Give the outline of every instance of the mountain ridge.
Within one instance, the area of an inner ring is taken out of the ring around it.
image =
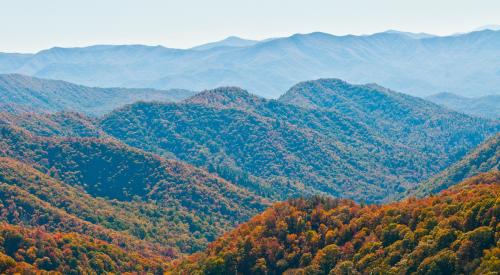
[[[22,73],[39,77],[54,78],[91,86],[149,87],[161,89],[182,88],[192,90],[212,89],[221,86],[238,86],[246,88],[255,94],[269,98],[278,98],[287,88],[300,81],[325,77],[337,77],[356,83],[377,82],[384,86],[414,95],[424,96],[448,90],[461,95],[474,95],[497,94],[496,86],[497,80],[496,73],[498,66],[495,48],[500,45],[499,31],[485,30],[454,36],[414,39],[403,33],[380,33],[366,36],[336,36],[324,33],[299,34],[265,41],[246,47],[218,47],[204,51],[146,46],[103,46],[68,50],[54,49],[27,56],[2,54],[0,60],[0,73]],[[459,64],[467,64],[467,70],[463,69]],[[408,59],[410,55],[417,58]]]
[[[262,42],[260,41],[241,38],[237,36],[231,36],[219,41],[206,43],[201,45],[195,46],[189,49],[196,50],[207,50],[220,47],[243,47],[252,46],[256,44]]]
[[[493,119],[500,119],[500,95],[487,95],[473,98],[460,96],[452,93],[443,92],[433,95],[425,97],[425,99],[441,105],[453,110],[471,115],[483,117]]]
[[[59,80],[53,80],[36,78],[18,74],[0,74],[0,97],[1,101],[0,106],[8,108],[12,112],[47,112],[68,111],[80,112],[95,115],[103,114],[121,106],[142,100],[157,101],[177,101],[193,95],[194,92],[183,90],[170,90],[166,91],[153,89],[100,88],[88,87]]]
[[[102,118],[100,125],[107,134],[132,146],[166,156],[176,158],[197,166],[230,176],[244,173],[261,180],[274,182],[280,186],[289,186],[288,179],[308,188],[337,196],[346,196],[359,200],[378,201],[406,189],[448,165],[462,156],[498,129],[499,125],[490,121],[461,114],[447,110],[435,104],[373,85],[354,85],[338,80],[321,79],[302,83],[292,87],[287,94],[278,100],[269,100],[257,97],[241,89],[231,87],[205,91],[179,103],[138,103],[116,110]],[[286,99],[294,92],[300,92],[300,87],[323,94],[315,98],[324,103],[332,102],[337,83],[345,95],[341,98],[349,100],[337,105],[303,107],[298,101],[293,104]],[[281,194],[281,198],[305,191],[291,185],[291,189]],[[262,184],[251,185],[254,192],[262,192]],[[361,196],[361,188],[373,195]]]

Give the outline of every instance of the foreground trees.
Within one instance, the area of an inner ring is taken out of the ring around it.
[[[0,224],[0,272],[8,274],[20,273],[25,274],[38,274],[42,271],[53,271],[64,274],[101,274],[110,272],[115,273],[131,272],[138,273],[162,273],[164,263],[145,258],[136,253],[126,252],[118,247],[102,241],[75,233],[48,233],[39,228],[31,229],[5,224]]]
[[[420,200],[410,199],[402,202],[379,206],[373,205],[361,206],[350,201],[318,197],[307,199],[296,199],[278,204],[210,245],[207,251],[175,264],[172,273],[207,274],[403,274],[485,274],[497,272],[500,266],[500,224],[500,172],[496,171],[472,178],[436,196]]]

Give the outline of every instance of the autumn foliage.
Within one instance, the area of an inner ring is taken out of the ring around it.
[[[274,206],[210,245],[206,252],[197,254],[175,264],[171,272],[185,274],[389,274],[496,274],[500,266],[500,224],[500,171],[480,175],[438,195],[423,199],[409,199],[401,202],[384,205],[360,205],[351,201],[320,197],[305,199],[294,199]]]
[[[16,273],[27,274],[38,274],[42,271],[52,271],[61,274],[101,274],[109,272],[120,273],[162,273],[164,263],[142,257],[137,253],[127,252],[120,248],[100,240],[74,233],[48,233],[39,228],[32,229],[1,223],[0,228],[0,272],[10,274]]]

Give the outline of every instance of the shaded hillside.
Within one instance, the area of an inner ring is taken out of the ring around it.
[[[137,210],[133,210],[134,205],[127,205],[90,197],[80,190],[71,187],[37,171],[27,165],[8,158],[0,158],[0,203],[3,209],[0,215],[1,222],[52,233],[62,232],[67,233],[75,233],[99,240],[106,243],[118,246],[124,251],[160,261],[167,261],[176,255],[177,251],[173,247],[161,246],[138,236],[133,236],[146,224]]]
[[[497,72],[500,67],[500,31],[482,30],[477,32],[441,37],[391,31],[369,35],[351,35],[339,36],[317,32],[267,40],[258,43],[233,39],[203,46],[207,50],[191,49],[172,49],[159,46],[129,45],[100,45],[78,48],[64,48],[56,47],[33,54],[0,54],[0,73],[18,73],[44,78],[59,79],[89,86],[110,87],[151,87],[161,89],[179,88],[193,90],[211,89],[222,86],[234,86],[243,87],[256,94],[269,98],[276,98],[297,82],[325,77],[335,77],[356,83],[366,83],[375,82],[392,89],[419,96],[425,96],[445,91],[451,91],[463,96],[479,96],[499,93],[500,79]]]
[[[135,237],[166,245],[184,252],[190,252],[198,250],[221,233],[238,223],[247,219],[252,215],[265,207],[265,202],[258,197],[223,180],[191,166],[174,161],[168,161],[156,156],[126,146],[110,139],[80,138],[46,138],[35,136],[14,126],[0,125],[0,156],[7,156],[29,164],[50,176],[75,187],[91,196],[104,198],[108,201],[118,201],[112,204],[116,212],[127,211],[135,208],[142,209],[139,213],[135,209],[129,214],[133,217],[121,216],[124,221],[102,222],[98,219],[93,222],[112,229],[116,227]],[[76,211],[75,216],[84,215]]]
[[[271,182],[281,194],[270,194],[282,198],[314,192],[323,192],[334,196],[347,197],[372,202],[381,201],[404,191],[446,167],[463,156],[467,152],[499,129],[498,124],[483,119],[475,118],[449,111],[420,99],[389,91],[377,86],[356,86],[337,80],[319,80],[298,84],[278,101],[259,98],[239,88],[221,88],[203,92],[179,104],[137,103],[117,110],[103,117],[100,122],[102,130],[111,136],[132,146],[163,155],[176,158],[210,170],[236,183],[235,178],[260,179]],[[249,184],[245,181],[250,190],[263,195],[269,194],[260,184]],[[328,106],[337,98],[336,93],[342,93],[342,105]],[[341,88],[330,89],[325,85],[332,85]],[[306,95],[313,103],[305,103]]]
[[[112,200],[92,197],[80,188],[70,186],[56,179],[42,173],[27,165],[8,158],[0,158],[0,177],[2,184],[0,188],[0,200],[7,209],[0,216],[2,221],[27,227],[41,227],[52,232],[75,232],[100,239],[120,246],[128,251],[139,251],[144,255],[161,255],[169,257],[176,257],[181,252],[188,252],[197,251],[206,245],[208,236],[213,233],[214,228],[205,220],[195,217],[184,209],[180,208],[173,209],[151,201],[147,202],[138,200],[132,202]],[[200,228],[197,236],[192,236],[191,228]],[[215,231],[222,229],[217,227]]]
[[[308,193],[315,190],[337,195],[345,195],[343,185],[351,187],[349,195],[368,200],[380,198],[382,191],[380,186],[368,184],[369,180],[375,180],[375,176],[359,171],[368,167],[372,162],[364,165],[358,162],[369,161],[364,153],[371,150],[375,151],[375,145],[363,143],[359,139],[361,135],[352,137],[343,135],[335,141],[340,142],[341,138],[348,141],[338,145],[330,141],[323,135],[308,128],[302,129],[277,116],[270,118],[257,114],[236,109],[221,109],[195,104],[141,104],[129,106],[106,116],[102,123],[103,130],[114,137],[136,147],[168,156],[172,156],[216,172],[228,178],[240,177],[248,174],[274,183],[273,189],[280,193],[276,195],[281,198]],[[264,187],[252,183],[251,190],[262,194],[270,192]],[[360,142],[362,146],[356,155],[350,154],[348,148],[352,148]],[[301,115],[314,119],[314,115],[303,113],[297,108],[293,108]],[[360,194],[360,190],[368,188],[372,193]],[[328,118],[333,127],[338,124],[333,118]],[[359,132],[357,127],[349,127],[347,131]],[[380,167],[380,163],[373,163],[373,170]],[[319,124],[321,120],[317,119],[314,123]],[[390,174],[381,172],[379,176]],[[334,176],[337,182],[331,180]]]
[[[44,112],[73,111],[96,115],[103,114],[119,107],[138,101],[177,101],[193,95],[194,92],[183,90],[168,90],[168,91],[149,89],[100,88],[87,87],[62,81],[35,78],[17,74],[9,74],[7,75],[0,75],[0,107],[5,110],[13,112]]]
[[[207,250],[175,264],[173,274],[450,274],[495,274],[498,270],[498,258],[500,254],[498,213],[500,209],[500,174],[497,170],[465,181],[459,185],[437,196],[418,200],[410,200],[384,205],[361,206],[351,201],[317,197],[306,199],[296,199],[276,204],[271,208],[211,244]]]
[[[489,118],[494,119],[500,119],[500,95],[492,95],[472,98],[459,96],[451,93],[440,93],[426,97],[425,99],[453,110],[467,114],[476,116]]]
[[[459,161],[455,163],[427,181],[424,182],[419,185],[413,190],[409,190],[408,195],[422,197],[428,195],[437,193],[451,186],[456,184],[469,177],[482,173],[490,171],[499,171],[500,167],[500,134],[496,134],[495,136],[490,138]]]

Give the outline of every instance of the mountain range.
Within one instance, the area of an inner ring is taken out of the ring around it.
[[[136,89],[114,88],[97,88],[78,85],[63,81],[42,79],[16,74],[5,74],[0,76],[0,106],[3,110],[7,110],[13,112],[49,112],[68,111],[79,112],[91,115],[101,115],[111,111],[119,107],[139,101],[177,101],[192,96],[194,92],[183,90],[174,90]]]
[[[38,115],[29,113],[4,115],[4,120],[38,135],[48,137],[71,137],[112,139],[168,159],[174,159],[213,173],[254,194],[272,200],[279,200],[301,195],[321,193],[368,202],[382,202],[403,194],[417,184],[462,158],[468,151],[499,130],[498,122],[462,115],[421,99],[395,92],[374,84],[354,85],[338,79],[322,79],[298,83],[277,100],[264,99],[239,88],[229,87],[203,91],[178,103],[140,102],[124,106],[105,115],[94,118],[67,112]],[[52,100],[64,102],[67,95],[65,90],[60,90],[59,96],[51,96]]]
[[[196,251],[202,248],[222,232],[247,219],[267,205],[267,201],[214,175],[186,164],[162,158],[125,145],[110,138],[84,137],[45,137],[12,124],[9,120],[2,119],[0,126],[0,156],[6,165],[0,171],[0,181],[6,187],[15,188],[20,197],[19,202],[11,202],[12,195],[4,197],[6,205],[23,205],[41,202],[38,206],[5,208],[7,212],[3,216],[7,221],[28,226],[41,225],[36,216],[48,216],[52,217],[42,223],[46,229],[52,229],[57,231],[76,232],[76,227],[65,227],[65,220],[72,219],[90,224],[94,227],[109,230],[111,234],[126,237],[132,245],[134,242],[145,243],[154,248],[156,244],[161,244],[164,250],[170,249],[169,255]],[[62,212],[63,218],[54,218],[48,210]],[[109,242],[115,238],[97,236],[96,237]],[[85,225],[80,233],[89,234]],[[32,123],[37,124],[36,117],[32,117]],[[16,217],[13,221],[10,217]]]
[[[0,118],[0,273],[38,273],[48,271],[66,274],[109,273],[166,274],[254,274],[309,273],[313,274],[406,273],[428,274],[485,273],[496,270],[498,256],[498,143],[499,121],[463,114],[422,99],[373,84],[356,85],[339,79],[320,79],[296,83],[277,99],[262,98],[238,87],[221,87],[200,92],[118,88],[93,88],[61,81],[41,79],[17,74],[0,75],[0,95],[3,103]],[[209,46],[199,52],[248,46]]]
[[[417,96],[426,96],[443,92],[451,92],[463,96],[478,96],[498,94],[500,58],[498,51],[500,44],[500,31],[486,29],[480,31],[443,37],[394,31],[358,36],[351,35],[339,36],[323,33],[296,34],[289,37],[277,38],[261,41],[252,41],[231,37],[223,41],[189,49],[173,49],[160,46],[126,45],[101,45],[79,48],[51,48],[34,54],[0,53],[0,73],[18,73],[37,77],[57,79],[94,87],[147,87],[159,89],[176,89],[200,90],[222,86],[239,86],[265,98],[277,98],[297,82],[325,77],[336,77],[355,83],[376,83],[392,89]]]
[[[441,93],[425,97],[425,99],[459,112],[471,115],[489,118],[492,119],[500,119],[500,95],[490,95],[472,98],[459,96],[451,93]]]

